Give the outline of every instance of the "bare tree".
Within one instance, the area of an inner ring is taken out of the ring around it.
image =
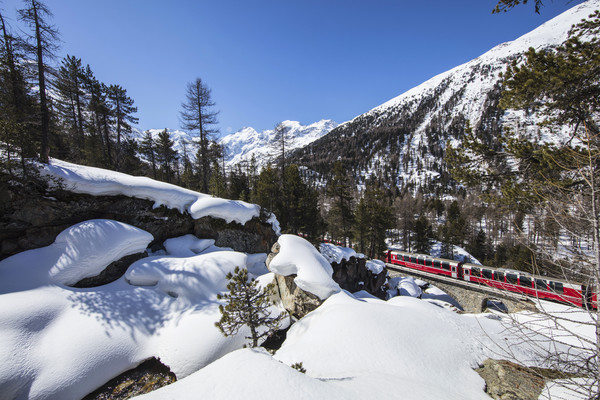
[[[211,89],[206,86],[199,77],[195,81],[188,84],[186,90],[186,99],[182,106],[182,110],[180,114],[181,122],[181,128],[193,134],[197,134],[198,140],[201,169],[201,191],[207,194],[209,186],[209,169],[210,165],[209,148],[209,143],[212,136],[219,131],[213,127],[217,124],[217,118],[218,112],[213,109],[215,105],[211,97]]]

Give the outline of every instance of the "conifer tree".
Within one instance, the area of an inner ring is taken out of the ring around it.
[[[327,187],[327,194],[330,198],[331,204],[327,220],[328,224],[329,232],[334,240],[340,240],[345,243],[351,236],[351,231],[354,218],[352,207],[353,196],[352,193],[352,184],[342,165],[341,161],[337,160],[333,166],[333,177],[330,181]]]
[[[73,158],[78,162],[82,159],[85,140],[83,112],[86,106],[86,98],[83,89],[83,81],[84,71],[81,60],[68,54],[61,62],[58,73],[55,85],[59,95],[58,110],[60,118],[66,125],[67,131],[70,133],[72,145],[70,151]]]
[[[157,179],[157,165],[156,153],[157,147],[154,138],[149,130],[144,132],[144,135],[140,144],[140,152],[147,160],[150,164],[152,168],[153,179]]]
[[[412,237],[414,248],[416,252],[424,254],[429,254],[433,243],[433,231],[432,227],[427,218],[424,214],[421,214],[419,218],[415,221],[414,226],[414,231]]]
[[[209,170],[211,163],[209,156],[209,148],[212,135],[219,131],[213,127],[217,124],[217,118],[218,112],[213,109],[215,105],[211,95],[211,90],[199,77],[195,81],[188,84],[186,90],[186,101],[182,103],[181,120],[181,127],[188,132],[196,134],[199,148],[197,157],[197,161],[200,166],[200,190],[206,194],[208,191],[210,173]]]
[[[209,192],[213,195],[219,197],[225,197],[227,189],[226,187],[225,176],[220,167],[217,161],[213,161],[213,162],[209,185]]]
[[[23,54],[19,51],[23,44],[21,40],[11,34],[2,14],[0,12],[0,26],[2,35],[0,39],[0,144],[5,152],[7,158],[6,165],[8,172],[12,174],[12,167],[17,161],[14,157],[19,157],[22,171],[27,176],[26,159],[34,156],[37,152],[36,147],[40,139],[34,135],[33,125],[30,116],[34,114],[35,101],[30,93],[29,85],[25,79],[24,62]]]
[[[177,153],[174,148],[174,143],[171,139],[167,129],[163,129],[159,134],[156,140],[156,159],[161,168],[163,175],[163,180],[170,183],[173,179],[174,165],[177,159]]]
[[[262,289],[254,278],[249,279],[247,269],[236,267],[233,273],[229,272],[226,277],[230,281],[227,285],[228,293],[216,295],[219,300],[225,300],[226,304],[218,306],[222,318],[214,325],[226,336],[236,335],[243,326],[247,326],[250,330],[250,335],[245,338],[251,340],[250,347],[257,347],[262,339],[269,336],[278,329],[286,314],[282,313],[273,318],[269,309],[273,304],[270,297],[274,289],[274,284],[269,284]]]
[[[372,176],[367,183],[367,187],[360,200],[355,213],[356,221],[355,235],[359,241],[361,251],[371,258],[379,258],[385,251],[387,247],[385,240],[387,230],[394,226],[393,214],[387,198],[378,181]]]
[[[44,3],[39,0],[25,0],[26,8],[18,10],[20,20],[24,21],[30,28],[34,32],[28,36],[31,40],[36,59],[40,114],[40,140],[41,144],[40,153],[40,161],[47,163],[49,159],[50,147],[50,109],[47,97],[47,84],[46,75],[50,68],[46,60],[53,57],[56,50],[57,50],[58,32],[48,21],[53,15]]]
[[[115,132],[117,140],[116,149],[117,147],[116,158],[116,167],[118,171],[120,169],[121,153],[122,152],[121,145],[122,136],[126,134],[131,133],[132,129],[130,124],[135,124],[138,122],[138,118],[131,115],[137,112],[137,107],[133,106],[134,102],[127,94],[127,90],[119,85],[112,84],[106,88],[107,99],[110,112],[114,119],[115,128]]]
[[[280,197],[280,189],[278,184],[277,173],[273,167],[269,164],[261,170],[261,171],[258,177],[252,193],[252,202],[260,205],[264,215],[267,210],[271,212],[276,211],[276,204]]]

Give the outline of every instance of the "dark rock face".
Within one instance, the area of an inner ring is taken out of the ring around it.
[[[0,260],[19,252],[52,244],[58,233],[75,224],[86,220],[103,218],[123,222],[144,230],[152,234],[155,240],[149,246],[161,246],[165,239],[189,234],[193,234],[200,238],[214,238],[217,246],[229,247],[235,250],[249,253],[268,252],[271,246],[277,239],[270,225],[254,219],[243,225],[207,217],[195,220],[188,214],[164,207],[153,208],[153,201],[121,196],[94,196],[59,190],[51,192],[34,192],[23,188],[3,184],[0,190],[3,194],[0,204]]]
[[[366,259],[362,258],[351,257],[349,260],[342,259],[340,264],[335,262],[331,264],[334,271],[332,276],[335,282],[339,284],[341,288],[351,292],[355,292],[361,290],[365,290],[369,293],[381,299],[385,299],[385,290],[383,287],[386,281],[387,271],[385,268],[382,272],[376,275],[366,268]]]
[[[504,360],[500,360],[486,359],[484,363],[483,367],[476,370],[486,382],[486,391],[493,399],[500,400],[537,400],[539,397],[545,385],[545,380],[541,375],[538,370],[526,367]]]
[[[155,358],[151,358],[134,368],[112,379],[101,387],[83,398],[85,400],[118,400],[127,399],[139,395],[147,393],[172,383],[176,381],[176,375],[172,373],[168,367],[161,363],[159,359]]]
[[[147,252],[126,256],[108,265],[101,273],[96,276],[85,278],[70,286],[77,288],[87,288],[96,287],[110,283],[118,279],[125,274],[126,271],[131,264],[138,260],[148,256]]]

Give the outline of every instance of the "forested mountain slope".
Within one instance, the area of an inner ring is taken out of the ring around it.
[[[516,125],[516,112],[499,110],[498,103],[501,92],[501,74],[512,60],[521,61],[529,48],[541,49],[558,45],[565,41],[571,27],[600,7],[600,0],[591,0],[569,10],[514,41],[501,44],[477,58],[434,77],[420,85],[381,105],[339,126],[330,133],[294,154],[295,161],[328,177],[332,161],[339,159],[351,170],[359,183],[372,173],[382,177],[387,182],[395,185],[400,189],[419,190],[438,193],[450,190],[455,186],[449,175],[443,159],[447,142],[457,143],[463,136],[467,123],[494,147],[497,134],[507,125],[529,134],[535,134],[536,114],[519,115],[520,124]]]

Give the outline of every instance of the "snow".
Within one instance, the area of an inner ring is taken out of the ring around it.
[[[296,275],[294,281],[298,287],[305,291],[315,295],[323,300],[327,298],[331,295],[341,290],[339,286],[332,278],[333,270],[329,262],[318,252],[314,246],[304,239],[298,236],[292,235],[281,235],[278,240],[280,247],[279,253],[270,261],[269,268],[271,271],[283,276]]]
[[[385,267],[385,263],[383,261],[379,260],[367,260],[366,263],[366,268],[371,271],[374,275],[377,275],[383,271]]]
[[[353,257],[359,257],[354,249],[345,247],[337,246],[333,244],[329,243],[321,243],[319,248],[322,256],[330,263],[336,263],[340,264],[342,260],[349,261]]]
[[[66,282],[88,275],[91,270],[96,271],[119,256],[142,251],[152,238],[150,234],[122,223],[108,220],[91,220],[72,226],[59,235],[55,243],[47,247],[23,252],[0,262],[0,284],[2,288],[0,299],[0,360],[0,390],[2,398],[75,399],[82,397],[118,374],[134,367],[150,357],[158,357],[180,378],[187,376],[235,349],[241,348],[249,332],[245,328],[237,336],[226,338],[213,326],[219,317],[217,294],[227,291],[225,275],[237,266],[258,268],[258,264],[266,258],[264,254],[249,256],[245,254],[208,246],[205,253],[184,257],[183,253],[192,249],[198,251],[208,243],[188,236],[171,240],[170,248],[175,250],[176,256],[146,257],[132,264],[123,277],[112,283],[91,289],[79,289],[63,286]],[[274,313],[280,313],[280,308],[272,307]]]
[[[219,143],[225,147],[227,151],[225,159],[226,165],[230,167],[244,161],[249,162],[254,155],[258,168],[267,164],[274,156],[273,149],[276,145],[274,142],[275,130],[266,130],[258,133],[254,128],[246,127],[239,131],[221,138]],[[288,152],[306,146],[333,130],[338,125],[333,120],[322,120],[309,125],[303,125],[296,121],[292,121],[286,120],[281,122],[288,132],[291,139],[286,146]]]
[[[227,200],[200,193],[163,182],[153,180],[146,177],[133,176],[113,171],[74,164],[56,159],[51,159],[50,163],[41,167],[41,173],[61,180],[66,189],[76,193],[83,193],[97,196],[104,195],[121,195],[154,201],[154,208],[162,205],[182,212],[187,211],[195,219],[209,216],[222,219],[229,223],[234,221],[243,224],[254,217],[258,217],[260,212],[260,206],[237,200]]]
[[[383,301],[363,291],[353,295],[341,290],[331,279],[331,266],[308,241],[296,236],[284,234],[279,240],[280,250],[269,266],[279,274],[296,274],[297,285],[323,299],[325,303],[292,325],[282,346],[273,356],[261,349],[241,349],[248,332],[244,330],[234,337],[224,337],[213,325],[219,318],[217,294],[227,291],[225,275],[237,266],[246,267],[258,274],[257,281],[263,286],[273,281],[274,273],[265,273],[265,254],[249,255],[215,247],[211,240],[201,240],[190,235],[169,239],[164,243],[169,254],[143,258],[132,264],[121,279],[100,287],[89,289],[69,288],[48,275],[56,260],[67,255],[99,253],[96,264],[108,263],[118,252],[125,254],[136,251],[151,239],[150,235],[128,225],[108,220],[92,220],[73,226],[62,233],[56,243],[45,248],[24,252],[0,262],[0,282],[4,285],[0,300],[0,390],[2,398],[57,399],[79,399],[120,373],[134,367],[150,357],[159,357],[178,377],[178,382],[138,398],[143,399],[183,399],[201,397],[216,399],[242,398],[249,399],[280,398],[283,392],[290,399],[322,398],[343,399],[385,398],[412,399],[490,399],[484,392],[484,382],[474,370],[487,358],[503,357],[528,365],[543,365],[543,360],[522,341],[521,332],[514,333],[506,329],[510,317],[493,314],[459,314],[435,304],[444,292],[434,291],[430,300],[417,300],[420,281],[409,278],[396,279],[395,287],[405,295]],[[542,331],[552,326],[541,325],[535,313],[518,314],[529,327]],[[71,262],[65,270],[88,269],[90,262]],[[574,312],[548,302],[551,312]],[[303,374],[289,367],[300,361],[307,372]],[[574,320],[585,323],[586,313],[575,313]],[[569,343],[556,343],[557,349],[570,350]],[[272,312],[279,313],[281,309],[273,305]]]
[[[84,278],[94,276],[101,272],[107,265],[127,255],[143,252],[153,239],[152,235],[142,230],[120,222],[107,220],[90,220],[75,225],[60,233],[52,245],[42,248],[20,253],[0,261],[0,276],[9,277],[0,281],[0,294],[21,291],[45,285],[71,285]],[[104,249],[98,253],[98,248]],[[43,263],[38,262],[43,259]]]
[[[415,190],[439,179],[441,168],[438,159],[428,149],[422,156],[419,149],[426,149],[432,145],[431,132],[452,132],[451,125],[461,118],[469,121],[472,128],[477,126],[487,108],[488,95],[501,80],[500,73],[505,71],[507,64],[513,60],[520,62],[524,60],[524,53],[531,47],[539,50],[559,45],[566,40],[571,26],[600,8],[600,0],[589,0],[570,9],[530,32],[510,42],[500,44],[475,59],[435,76],[419,85],[341,125],[340,129],[355,133],[368,135],[372,131],[398,120],[414,121],[417,125],[408,131],[398,143],[398,158],[395,183],[401,188],[412,182]],[[537,123],[541,121],[541,114],[507,110],[499,122],[504,127],[511,128],[525,135],[537,135],[540,130]],[[370,156],[369,165],[355,174],[366,176],[377,173],[386,166],[390,167],[389,149],[384,149]],[[434,143],[443,149],[448,141],[456,145],[460,137],[447,133]],[[541,141],[557,141],[556,131],[552,136],[548,135],[549,129],[543,129]],[[564,128],[562,132],[564,141],[570,138]]]
[[[414,278],[410,277],[396,277],[388,279],[388,288],[387,294],[388,300],[396,296],[402,296],[419,297],[422,295],[422,291]]]
[[[411,297],[397,297],[387,302],[359,293],[354,296],[342,291],[330,296],[323,305],[294,324],[289,330],[283,346],[272,357],[266,351],[245,349],[233,352],[187,378],[143,396],[139,399],[181,399],[194,398],[199,393],[208,398],[221,399],[237,398],[256,399],[276,399],[284,395],[290,399],[322,398],[343,399],[363,399],[368,398],[485,400],[490,398],[484,391],[484,382],[474,370],[484,359],[495,356],[506,349],[493,344],[513,344],[516,360],[530,360],[531,353],[527,348],[515,345],[521,340],[517,336],[507,336],[499,317],[487,314],[473,315],[461,315]],[[303,375],[288,366],[301,361],[307,373]]]

